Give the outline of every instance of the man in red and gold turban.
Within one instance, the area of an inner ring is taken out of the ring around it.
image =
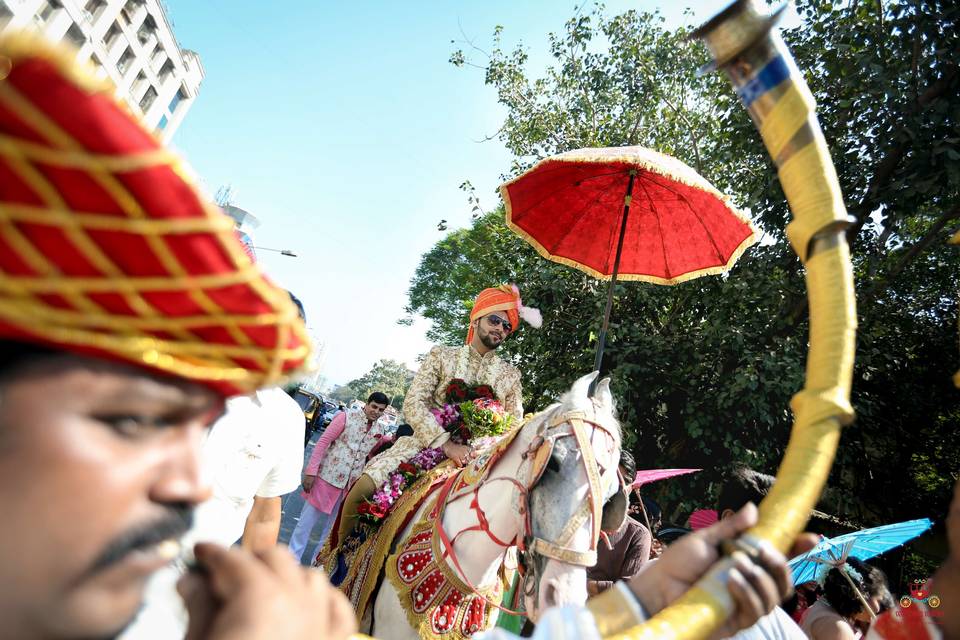
[[[180,536],[189,528],[194,508],[212,493],[200,473],[201,444],[228,397],[275,385],[301,367],[310,351],[305,328],[288,293],[269,282],[244,252],[227,217],[197,193],[178,160],[116,100],[113,88],[77,65],[75,52],[55,50],[30,36],[9,33],[0,38],[0,506],[0,617],[3,637],[66,639],[115,637],[138,613],[148,578],[177,557]],[[196,545],[195,557],[204,574],[192,574],[180,585],[191,617],[190,638],[264,637],[261,630],[282,638],[344,637],[355,624],[348,603],[321,578],[298,568],[287,551],[275,547],[260,554],[214,545]]]
[[[426,447],[441,447],[444,453],[460,467],[474,458],[471,446],[450,441],[450,435],[438,423],[431,410],[444,406],[446,386],[454,379],[459,379],[470,385],[489,385],[507,412],[518,420],[523,417],[520,373],[515,367],[499,358],[494,351],[517,329],[521,318],[537,328],[541,323],[540,311],[523,306],[517,286],[503,286],[485,289],[477,296],[471,312],[466,344],[460,347],[434,346],[427,355],[405,395],[403,412],[405,419],[415,430],[412,436],[400,438],[392,448],[371,460],[345,499],[341,516],[337,542],[343,541],[354,526],[358,507],[363,500],[372,496],[375,491],[399,465]]]

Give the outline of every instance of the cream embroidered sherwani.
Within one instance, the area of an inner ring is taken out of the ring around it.
[[[426,356],[405,397],[403,413],[406,421],[415,430],[412,436],[400,438],[390,449],[372,459],[364,471],[379,487],[400,463],[408,460],[423,448],[441,446],[449,437],[436,420],[430,409],[442,407],[445,401],[444,392],[450,381],[458,378],[470,385],[489,384],[504,408],[516,421],[523,418],[520,373],[518,369],[497,357],[493,351],[481,355],[469,345],[458,347],[435,346]]]

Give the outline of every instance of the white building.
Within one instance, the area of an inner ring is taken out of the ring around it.
[[[147,127],[155,130],[164,141],[168,140],[180,124],[196,98],[204,73],[199,56],[192,51],[180,48],[167,18],[163,3],[159,0],[0,0],[0,30],[19,28],[35,28],[52,41],[67,41],[79,49],[78,58],[93,62],[101,75],[109,78],[117,88],[118,95],[130,105],[134,113],[141,113]]]

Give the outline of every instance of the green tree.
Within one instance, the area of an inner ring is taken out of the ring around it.
[[[344,385],[338,385],[328,394],[328,397],[339,402],[347,403],[359,397],[357,391],[349,384]]]
[[[708,470],[685,481],[686,495],[709,495],[727,465],[740,462],[764,471],[776,471],[792,421],[787,402],[802,385],[808,328],[802,268],[782,234],[790,214],[771,163],[748,116],[720,74],[696,76],[707,55],[684,29],[667,30],[660,15],[631,11],[611,18],[598,9],[572,17],[561,34],[548,35],[553,63],[541,77],[530,76],[524,47],[505,52],[498,26],[489,56],[478,63],[459,50],[450,57],[453,64],[479,66],[508,113],[498,135],[515,158],[504,177],[511,177],[544,156],[583,146],[645,145],[681,158],[744,206],[764,233],[764,242],[748,251],[728,276],[703,278],[673,287],[629,283],[618,285],[603,370],[612,375],[629,444],[645,467],[695,466]],[[960,79],[957,74],[959,8],[950,2],[920,1],[884,3],[799,2],[806,27],[784,34],[814,93],[850,212],[858,218],[850,229],[859,297],[860,327],[854,397],[859,421],[845,432],[825,509],[869,525],[944,511],[960,460],[960,444],[952,434],[960,415],[950,375],[956,368],[957,278],[960,256],[942,242],[960,217]],[[430,338],[449,344],[462,343],[469,302],[480,288],[499,282],[518,282],[526,303],[540,307],[545,316],[542,330],[523,329],[502,348],[523,370],[527,408],[539,408],[567,388],[574,375],[591,367],[606,285],[571,269],[545,261],[504,226],[502,209],[476,217],[470,228],[451,232],[424,255],[411,284],[408,310],[433,320]],[[656,490],[669,495],[678,484],[663,483]]]
[[[408,370],[402,363],[389,359],[382,359],[365,374],[359,378],[350,382],[348,386],[356,392],[356,397],[364,401],[371,393],[379,391],[385,393],[391,400],[391,404],[398,409],[402,409],[403,399],[413,377],[413,373]]]

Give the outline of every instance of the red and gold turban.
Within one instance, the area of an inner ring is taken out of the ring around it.
[[[14,34],[0,39],[0,339],[36,343],[82,354],[125,362],[207,385],[225,395],[249,392],[287,377],[303,364],[311,348],[304,327],[287,292],[270,283],[248,257],[235,234],[233,222],[197,192],[178,157],[163,147],[114,97],[113,88],[73,62],[73,52],[62,51],[29,36]]]
[[[537,309],[523,306],[518,288],[514,285],[502,285],[498,287],[485,289],[477,296],[470,315],[470,325],[466,340],[469,345],[474,336],[473,321],[494,312],[503,311],[507,313],[507,317],[512,327],[511,333],[517,330],[521,318],[536,328],[541,327],[542,321],[540,313]]]

